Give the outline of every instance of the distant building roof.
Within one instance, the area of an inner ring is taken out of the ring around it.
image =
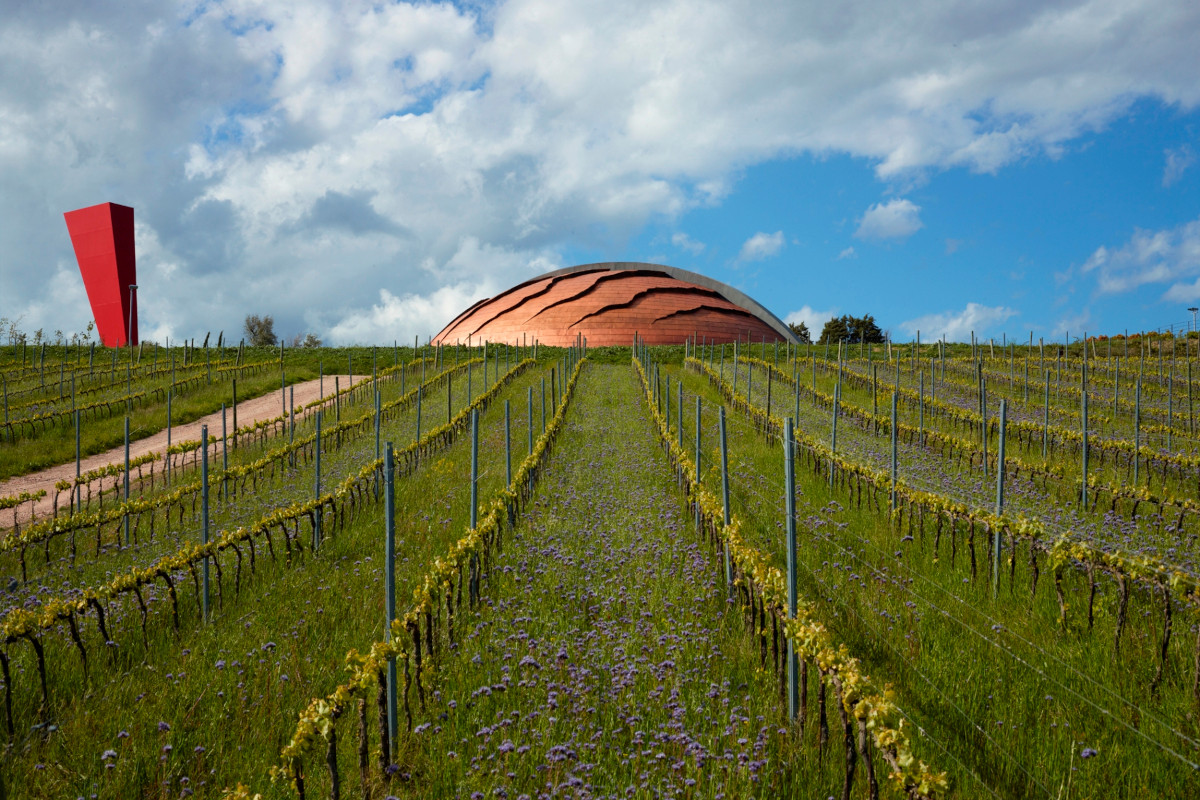
[[[582,334],[591,346],[630,345],[635,333],[649,344],[678,344],[695,335],[708,342],[757,341],[798,341],[787,326],[761,305],[735,288],[695,273],[668,266],[637,262],[607,262],[570,267],[549,272],[471,306],[454,319],[434,339],[435,343],[460,343],[484,341],[513,343],[538,341],[547,346],[568,346]]]

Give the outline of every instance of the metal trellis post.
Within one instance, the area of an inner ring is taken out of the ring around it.
[[[385,463],[385,637],[385,641],[390,641],[392,624],[396,617],[395,576],[395,505],[394,482],[394,458],[392,441],[386,444]],[[389,758],[394,754],[397,740],[398,700],[398,685],[396,661],[394,656],[388,658],[387,681],[387,723],[392,752],[388,754]]]

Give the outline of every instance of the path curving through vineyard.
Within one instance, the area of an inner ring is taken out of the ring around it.
[[[56,484],[63,480],[71,481],[75,475],[74,460],[42,470],[14,477],[0,483],[0,497],[45,491],[47,496],[33,503],[24,503],[12,511],[6,511],[0,521],[0,538],[11,529],[14,511],[17,524],[24,525],[34,518],[40,518],[52,513]],[[240,427],[279,416],[282,407],[279,393],[273,391],[238,403],[236,417]],[[202,426],[208,425],[210,436],[220,434],[222,414],[218,411],[188,423],[171,426],[172,442],[199,441]],[[322,396],[322,379],[315,379],[288,386],[289,392],[293,391],[297,419],[316,411],[316,407],[300,410]],[[168,432],[164,429],[149,436],[130,441],[130,458],[134,459],[152,452],[166,454]],[[84,458],[79,463],[83,473],[110,465],[123,464],[125,455],[124,445]],[[344,387],[351,376],[325,375],[326,391],[336,377]],[[353,375],[353,385],[370,379],[370,375]]]

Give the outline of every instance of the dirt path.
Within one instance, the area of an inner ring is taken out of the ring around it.
[[[18,523],[23,526],[33,518],[39,518],[52,513],[56,483],[61,480],[73,480],[75,473],[74,460],[60,465],[0,482],[0,496],[10,496],[46,490],[46,497],[34,504],[24,503],[18,508],[16,518]],[[278,416],[282,408],[280,396],[272,391],[259,397],[239,402],[237,406],[237,418],[240,427],[262,420]],[[199,441],[202,425],[208,424],[210,436],[220,432],[221,412],[216,412],[189,423],[172,426],[172,441],[176,443],[189,440]],[[164,454],[167,448],[167,433],[165,429],[157,433],[130,443],[130,459],[154,452]],[[80,468],[82,473],[111,464],[122,464],[124,460],[124,445],[111,450],[82,459]],[[298,417],[302,416],[299,408],[321,397],[321,379],[294,384],[294,399]],[[5,510],[0,521],[0,532],[12,529],[12,510]],[[334,376],[325,375],[326,392],[331,396]],[[354,375],[353,384],[369,379],[370,375]],[[346,375],[337,376],[344,388],[348,379]],[[316,409],[309,409],[306,414]]]

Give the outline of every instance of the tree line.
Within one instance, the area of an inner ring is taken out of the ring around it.
[[[845,314],[839,317],[833,317],[826,322],[816,343],[821,344],[834,344],[841,342],[852,344],[864,343],[869,344],[886,342],[884,333],[876,323],[873,315],[867,314],[861,317]],[[809,344],[813,342],[811,332],[803,321],[798,323],[789,323],[789,327],[802,343]]]

